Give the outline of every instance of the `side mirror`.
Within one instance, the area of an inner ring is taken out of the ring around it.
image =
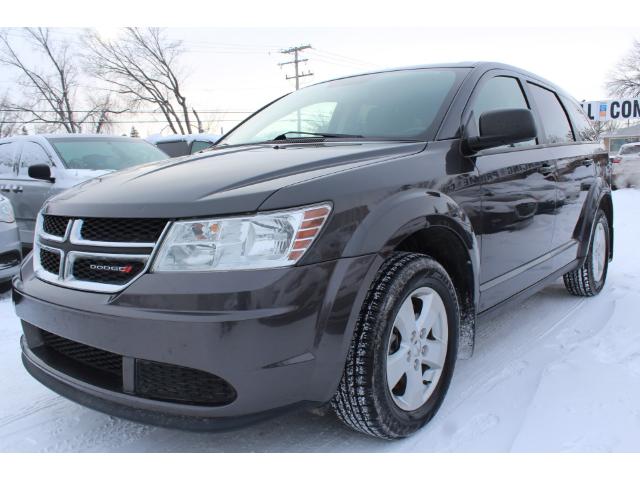
[[[473,153],[489,148],[513,144],[533,139],[537,137],[537,131],[534,118],[530,110],[526,109],[500,109],[486,112],[481,115],[479,119],[479,136],[470,137],[465,140],[465,149]]]
[[[37,165],[32,165],[28,167],[28,176],[35,179],[48,181],[53,182],[52,174],[50,166],[46,164],[35,164]]]

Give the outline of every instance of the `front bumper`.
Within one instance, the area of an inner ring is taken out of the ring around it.
[[[24,338],[22,343],[24,367],[37,379],[58,393],[89,407],[141,422],[190,429],[225,429],[288,410],[297,405],[323,403],[331,399],[340,379],[353,328],[367,289],[382,260],[377,254],[298,267],[246,272],[182,273],[145,274],[118,295],[83,292],[48,284],[35,277],[30,262],[25,262],[20,277],[14,280],[13,297],[17,314],[23,320]],[[136,380],[139,361],[148,361],[206,372],[222,379],[232,386],[236,394],[230,403],[213,406],[153,398],[138,394]],[[100,377],[78,365],[55,362],[42,351],[42,331],[91,347],[115,354],[122,358],[122,383],[106,385]]]

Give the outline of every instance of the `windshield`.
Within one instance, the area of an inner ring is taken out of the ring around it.
[[[629,155],[630,154],[636,154],[640,153],[640,145],[627,145],[620,148],[619,154]]]
[[[234,145],[304,137],[322,136],[334,139],[359,137],[377,139],[408,140],[425,140],[438,127],[437,123],[467,69],[457,68],[444,69],[430,68],[370,74],[336,80],[315,85],[296,91],[271,104],[231,132],[219,145]]]
[[[127,138],[110,138],[58,138],[48,139],[65,165],[69,169],[106,170],[119,170],[145,163],[169,158],[164,152],[144,141]]]

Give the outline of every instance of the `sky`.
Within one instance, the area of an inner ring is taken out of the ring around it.
[[[529,70],[559,85],[579,100],[601,100],[609,97],[605,85],[608,75],[620,58],[628,52],[634,39],[640,39],[639,28],[619,26],[562,27],[550,25],[545,27],[524,26],[509,28],[497,26],[481,28],[466,26],[430,26],[373,28],[323,27],[243,28],[213,27],[167,28],[167,36],[183,42],[185,52],[180,61],[186,77],[185,90],[191,104],[200,111],[221,110],[229,113],[208,113],[201,115],[215,134],[227,130],[253,110],[294,89],[294,82],[284,77],[293,73],[293,67],[277,65],[293,58],[279,52],[286,47],[309,44],[313,47],[300,55],[308,60],[302,68],[314,74],[301,80],[303,85],[355,73],[391,67],[433,63],[483,60],[504,62]],[[158,132],[163,124],[140,122],[154,119],[149,115],[139,115],[134,123],[143,136]],[[9,89],[15,90],[15,71],[0,64],[0,92]],[[77,46],[82,28],[54,28],[54,35]],[[28,59],[33,59],[18,31],[11,39]],[[116,37],[119,29],[112,27],[100,27],[99,31],[103,36]],[[129,132],[130,124],[120,124],[117,130]],[[84,88],[90,90],[95,86],[87,78]]]

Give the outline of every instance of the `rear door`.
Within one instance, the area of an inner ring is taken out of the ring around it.
[[[558,182],[558,195],[555,227],[551,245],[556,255],[556,269],[568,264],[577,257],[578,244],[576,240],[582,213],[590,190],[595,180],[596,168],[595,161],[599,145],[592,140],[587,140],[583,137],[584,133],[577,123],[582,112],[570,111],[569,107],[577,111],[580,107],[568,102],[563,104],[558,94],[549,87],[533,81],[528,81],[526,85],[544,127],[544,146],[556,159]],[[569,112],[576,118],[575,133],[570,121]]]
[[[534,140],[513,145],[484,150],[474,157],[482,186],[481,202],[482,224],[480,231],[481,255],[481,286],[480,311],[484,310],[510,297],[551,273],[550,262],[545,261],[545,257],[549,252],[553,235],[556,194],[555,161]],[[510,72],[494,71],[486,74],[475,88],[463,118],[469,136],[477,135],[478,119],[483,112],[506,108],[531,108],[524,91],[521,77]]]
[[[23,244],[31,245],[33,241],[36,217],[44,203],[53,193],[54,183],[29,177],[28,170],[30,165],[47,164],[53,169],[53,163],[49,155],[40,144],[32,141],[23,141],[18,166],[18,174],[15,182],[19,188],[19,192],[15,194],[14,208],[16,217],[20,225],[20,239]]]

